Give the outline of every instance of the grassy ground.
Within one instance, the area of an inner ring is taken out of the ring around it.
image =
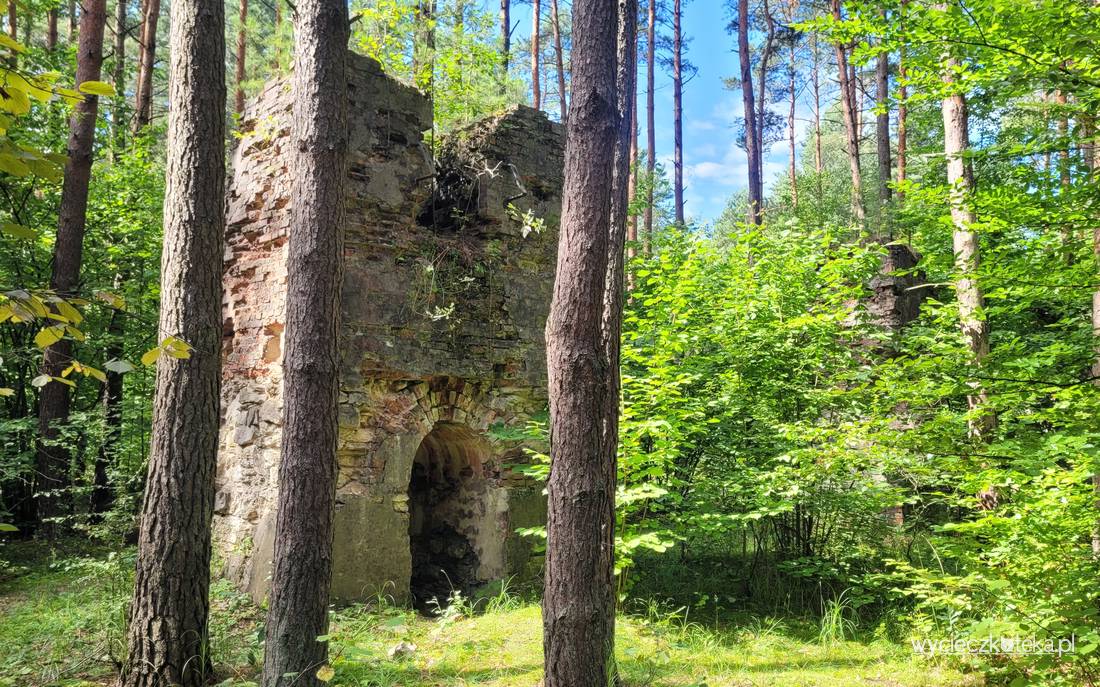
[[[958,687],[980,685],[980,679],[912,655],[909,649],[886,641],[854,641],[840,637],[851,630],[790,620],[757,620],[720,628],[652,611],[646,616],[623,616],[618,623],[617,658],[625,686],[746,687],[876,686],[881,687]],[[431,620],[392,606],[347,608],[336,615],[332,631],[333,685],[426,687],[467,685],[535,687],[541,679],[541,630],[538,606],[506,593],[479,603],[476,612],[463,603]],[[40,559],[0,584],[0,687],[108,685],[123,651],[123,623],[130,578],[127,556],[99,555],[48,562]],[[242,687],[255,678],[261,652],[259,626],[263,614],[224,583],[214,584],[211,648],[218,674],[214,682]],[[401,643],[416,646],[408,654],[390,657],[391,650]]]

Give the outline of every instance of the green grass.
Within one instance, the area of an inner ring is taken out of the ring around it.
[[[830,686],[957,687],[980,685],[978,677],[964,675],[947,666],[913,656],[908,648],[884,640],[853,641],[847,632],[817,639],[816,625],[790,620],[760,619],[718,628],[651,610],[646,616],[623,616],[618,620],[617,663],[625,686],[792,687]],[[386,604],[348,608],[336,613],[331,632],[333,685],[427,687],[465,685],[535,687],[542,678],[539,606],[502,593],[478,604],[477,613],[464,604],[433,620]],[[23,574],[0,584],[0,686],[109,685],[122,653],[123,626],[132,562],[126,557],[101,555],[59,562],[37,561]],[[258,633],[262,613],[221,581],[212,590],[211,648],[219,679],[226,685],[246,685],[256,677],[261,650]],[[411,654],[392,658],[387,653],[401,641],[417,647]]]

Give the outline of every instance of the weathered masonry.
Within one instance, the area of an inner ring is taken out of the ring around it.
[[[340,430],[333,594],[338,603],[382,594],[419,603],[522,571],[530,562],[530,543],[515,534],[515,528],[542,524],[546,513],[541,489],[510,468],[527,460],[522,429],[547,406],[543,330],[552,288],[562,178],[564,133],[534,109],[517,107],[463,130],[441,144],[436,161],[423,136],[431,127],[431,105],[424,95],[385,76],[376,62],[353,54],[349,63],[350,139],[347,234],[342,299]],[[258,599],[266,593],[271,572],[281,428],[281,356],[285,304],[287,231],[290,218],[290,92],[282,82],[268,85],[244,113],[229,186],[225,267],[222,414],[214,536],[228,576]]]

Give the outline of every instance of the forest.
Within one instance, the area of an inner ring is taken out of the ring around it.
[[[396,0],[6,0],[0,23],[0,687],[671,686],[1085,687],[1100,684],[1100,1],[1089,0]]]

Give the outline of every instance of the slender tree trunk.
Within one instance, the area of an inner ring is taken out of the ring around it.
[[[46,45],[47,50],[52,51],[56,49],[58,41],[58,10],[55,8],[47,10],[47,22]]]
[[[272,65],[272,70],[277,72],[281,69],[282,59],[282,43],[281,39],[282,19],[282,0],[273,0],[274,10],[274,25],[273,32],[275,44]],[[416,48],[419,46],[414,46],[413,61],[414,82],[416,75],[416,65],[417,59]]]
[[[682,61],[681,0],[674,0],[673,9],[673,127],[674,137],[674,204],[675,220],[680,226],[685,224],[684,205],[683,166],[683,136],[682,125],[683,117],[682,94],[683,80]]]
[[[101,444],[94,464],[93,487],[91,498],[91,510],[95,515],[107,512],[113,503],[114,495],[110,485],[108,470],[114,463],[119,451],[122,435],[122,404],[124,388],[124,376],[116,371],[107,370],[101,394],[101,401],[104,415],[105,435]],[[105,358],[109,361],[123,358],[124,319],[120,310],[113,310],[107,328],[107,341],[105,349]],[[115,285],[116,291],[121,285],[121,278],[116,274]]]
[[[974,188],[972,168],[966,156],[969,147],[968,132],[968,113],[965,95],[956,91],[945,97],[942,104],[950,206],[953,225],[953,247],[957,274],[955,286],[959,309],[960,325],[968,344],[974,365],[979,366],[989,353],[989,324],[985,316],[983,294],[977,280],[977,272],[980,265],[979,237],[972,229],[976,217],[971,204]],[[967,401],[972,413],[969,425],[971,435],[980,439],[987,439],[995,424],[995,417],[985,409],[989,398],[980,383],[974,382]],[[943,80],[949,87],[954,84],[953,68],[959,63],[954,57],[946,56]]]
[[[124,145],[125,128],[123,124],[125,117],[125,78],[126,46],[128,15],[127,10],[128,0],[117,0],[115,10],[115,31],[113,80],[116,93],[113,102],[112,130],[114,146],[114,150],[121,150]]]
[[[78,5],[76,0],[68,0],[68,33],[67,38],[70,44],[75,42],[78,29],[77,9]]]
[[[757,148],[762,159],[764,152],[764,144],[767,104],[767,79],[771,57],[774,51],[775,31],[775,25],[768,0],[762,0],[762,12],[765,23],[765,42],[761,53],[756,103],[757,107],[757,124],[756,128],[757,140]]]
[[[135,96],[135,112],[133,122],[133,133],[136,134],[152,121],[152,99],[153,77],[156,58],[156,40],[160,9],[160,0],[144,0],[142,7],[143,15],[139,46],[139,58]]]
[[[638,217],[636,213],[629,213],[629,207],[634,201],[637,193],[638,171],[638,136],[639,132],[638,119],[637,76],[637,27],[635,21],[635,57],[634,69],[635,77],[634,90],[629,94],[630,102],[630,144],[628,165],[629,171],[627,194],[628,215],[626,240],[628,244],[627,257],[632,259],[636,254],[636,244],[638,237]],[[627,283],[627,290],[632,289],[632,283]]]
[[[887,53],[883,52],[877,57],[876,68],[876,153],[878,168],[878,192],[880,203],[885,206],[890,200],[891,196],[890,184],[892,179],[889,101],[889,58]]]
[[[551,426],[551,470],[548,486],[548,517],[543,610],[545,687],[606,687],[613,682],[611,659],[614,654],[614,596],[613,573],[615,466],[607,442],[609,397],[614,392],[603,324],[608,262],[614,152],[619,134],[616,99],[616,0],[590,0],[573,4],[573,104],[568,126],[559,253],[552,304],[546,330]]]
[[[225,133],[226,100],[224,3],[201,0],[172,0],[170,15],[169,101],[159,337],[177,336],[192,347],[186,360],[164,355],[158,360],[152,427],[152,440],[139,535],[134,596],[130,605],[129,655],[120,680],[121,687],[199,687],[212,677],[208,641],[208,599],[213,505],[219,419],[221,319],[221,267],[224,241]]]
[[[502,70],[506,79],[509,71],[511,35],[510,6],[510,0],[500,0],[500,24],[501,40]]]
[[[817,34],[812,32],[811,36],[812,46],[812,56],[811,83],[814,107],[814,152],[816,199],[819,208],[823,201],[823,167],[821,117],[820,61],[820,55]]]
[[[23,19],[23,44],[26,46],[30,46],[32,41],[33,32],[34,14],[28,5],[24,5],[25,12]]]
[[[748,7],[748,0],[739,0],[738,9],[738,51],[740,67],[740,78],[743,101],[743,109],[745,121],[745,145],[748,162],[748,188],[749,200],[748,219],[750,223],[758,225],[762,223],[763,209],[762,184],[762,169],[757,128],[757,115],[753,86],[751,56],[748,37],[750,18]]]
[[[559,15],[559,0],[551,0],[553,37],[554,41],[557,75],[559,97],[560,117],[562,123],[566,123],[568,110],[565,69],[564,64],[564,53],[562,45]]]
[[[865,218],[865,209],[862,194],[862,181],[860,165],[858,109],[859,105],[856,95],[856,86],[849,69],[846,47],[838,42],[835,46],[843,118],[845,126],[846,145],[849,161],[852,187],[851,206],[853,215],[859,225],[863,225]],[[840,5],[840,0],[831,0],[832,15],[838,22],[842,19]]]
[[[68,156],[64,172],[50,286],[52,291],[63,297],[75,296],[79,285],[96,122],[99,97],[87,94],[75,107],[69,123]],[[68,421],[70,410],[69,386],[58,382],[48,382],[41,390],[39,401],[39,443],[36,456],[38,517],[43,522],[43,532],[52,540],[57,528],[54,519],[63,515],[63,500],[59,492],[67,486],[70,457],[67,447],[57,444],[59,425]],[[76,83],[100,80],[103,57],[103,39],[106,20],[105,0],[85,0],[77,57]],[[63,339],[45,349],[42,373],[57,378],[71,362],[73,348],[71,339]]]
[[[17,0],[8,0],[7,8],[8,12],[8,36],[14,41],[18,40],[17,22],[18,4]]]
[[[238,27],[236,45],[235,84],[236,88],[235,101],[235,113],[240,116],[243,112],[245,103],[244,83],[246,76],[247,36],[248,0],[239,0]]]
[[[531,60],[533,107],[541,110],[540,62],[540,21],[541,17],[540,0],[533,0],[532,5],[532,18],[533,26],[531,40]]]
[[[898,105],[897,146],[897,180],[899,185],[903,185],[907,178],[907,92],[905,60],[905,48],[901,47],[899,55],[898,74],[899,83]],[[899,198],[904,198],[904,185],[898,193]]]
[[[790,45],[789,62],[789,79],[788,83],[789,95],[788,124],[789,158],[789,176],[791,191],[792,208],[798,208],[797,171],[796,123],[795,119],[797,100],[796,80],[797,70],[797,62],[795,45],[793,40]]]
[[[1064,194],[1070,190],[1072,181],[1071,176],[1069,130],[1069,120],[1067,112],[1068,100],[1067,94],[1062,90],[1056,90],[1054,94],[1055,105],[1058,109],[1057,118],[1057,132],[1059,141],[1058,166],[1060,192]],[[1075,258],[1074,251],[1075,233],[1072,228],[1067,227],[1062,229],[1061,234],[1063,259],[1067,265],[1073,265]]]
[[[289,242],[286,328],[285,332],[283,433],[273,571],[263,675],[264,687],[321,687],[316,671],[327,662],[328,643],[317,639],[327,632],[336,482],[339,301],[342,275],[346,188],[348,6],[344,0],[306,0],[297,8],[293,85],[294,103],[292,133],[294,140],[292,215]]]
[[[656,48],[656,0],[647,0],[647,53],[646,80],[647,148],[646,171],[647,175],[646,202],[644,214],[644,249],[647,254],[651,253],[654,233],[654,196],[656,171],[655,132],[655,70]]]
[[[1083,151],[1092,183],[1100,182],[1100,146],[1091,140],[1096,134],[1096,122],[1091,120],[1086,120],[1085,133],[1090,142],[1085,146]],[[1091,321],[1094,336],[1100,341],[1100,288],[1093,293],[1092,300]],[[1100,273],[1100,224],[1092,229],[1092,237],[1094,269]],[[1095,356],[1090,375],[1095,385],[1100,386],[1100,345],[1095,349]],[[1094,555],[1100,556],[1100,519],[1097,519],[1092,535],[1092,548]],[[1092,479],[1094,495],[1094,508],[1100,511],[1100,473],[1093,475]]]

